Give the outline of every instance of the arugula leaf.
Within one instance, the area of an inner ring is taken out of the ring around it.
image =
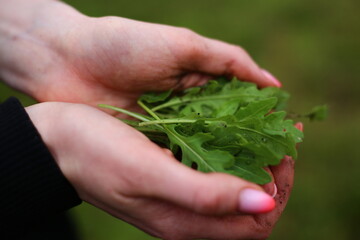
[[[271,176],[264,170],[263,166],[259,165],[256,161],[253,161],[253,157],[244,155],[236,158],[236,160],[231,170],[230,169],[230,173],[236,176],[246,179],[246,180],[260,184],[265,184],[269,182],[271,182]]]
[[[162,104],[152,107],[151,110],[155,112],[163,109],[176,111],[183,115],[186,115],[193,112],[196,112],[203,116],[210,117],[213,111],[223,104],[227,103],[230,99],[231,100],[237,99],[237,101],[247,102],[251,101],[260,97],[257,88],[254,84],[247,83],[234,80],[229,83],[225,83],[225,84],[221,81],[217,81],[211,80],[206,86],[202,87],[196,87],[186,91],[184,95],[180,97],[176,96],[170,99],[166,102]]]
[[[203,147],[204,143],[214,138],[210,133],[197,133],[192,136],[186,136],[179,134],[175,129],[173,124],[169,129],[168,136],[172,143],[177,145],[181,148],[182,152],[182,162],[186,165],[191,167],[195,162],[197,169],[203,172],[226,172],[226,167],[232,166],[234,161],[234,157],[229,153],[224,151],[214,150],[208,150]]]
[[[258,117],[262,117],[269,113],[277,103],[277,99],[275,97],[269,98],[249,103],[246,107],[241,107],[235,114],[236,118],[237,117],[239,122],[248,122],[252,121],[256,118]]]
[[[106,105],[102,106],[121,112],[138,119],[138,121],[124,121],[145,134],[153,141],[172,150],[182,163],[190,167],[196,167],[199,171],[208,172],[222,172],[231,174],[259,184],[264,184],[272,180],[270,176],[263,168],[267,166],[279,164],[281,159],[286,155],[297,158],[296,143],[301,142],[303,138],[303,133],[297,129],[291,119],[286,119],[287,114],[283,110],[289,97],[289,94],[277,88],[270,87],[259,90],[255,84],[240,81],[236,79],[229,81],[222,79],[216,79],[203,86],[188,89],[179,94],[170,91],[159,93],[147,93],[140,97],[138,103],[150,116],[144,115]],[[308,114],[313,119],[322,118],[325,111],[321,107]]]
[[[315,121],[322,121],[326,119],[328,114],[328,109],[327,105],[323,105],[321,106],[317,106],[313,108],[311,112],[306,115],[310,120]]]
[[[161,102],[165,100],[171,95],[172,91],[173,90],[171,90],[160,93],[149,93],[145,94],[140,97],[140,100],[143,101],[150,103]]]

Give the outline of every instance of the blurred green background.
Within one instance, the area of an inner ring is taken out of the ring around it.
[[[331,111],[327,121],[319,123],[305,122],[305,141],[301,146],[296,168],[296,177],[294,189],[288,207],[276,227],[270,239],[298,240],[309,239],[325,239],[330,240],[359,239],[360,205],[360,107],[360,79],[359,74],[360,66],[360,0],[348,0],[289,1],[281,0],[268,1],[260,0],[184,0],[180,1],[158,0],[65,0],[84,14],[92,16],[115,15],[140,20],[186,27],[206,36],[240,45],[245,48],[262,67],[269,70],[283,82],[283,87],[293,95],[288,108],[296,112],[306,112],[315,105],[327,103]],[[155,239],[133,227],[126,224],[87,204],[83,204],[71,211],[79,230],[79,234],[86,240],[104,240],[123,239],[128,240]],[[0,84],[1,101],[12,95],[18,96],[26,105],[35,103],[31,99]]]

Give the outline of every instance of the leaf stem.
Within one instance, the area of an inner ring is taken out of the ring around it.
[[[207,163],[205,159],[192,147],[178,134],[173,130],[164,124],[164,119],[161,119],[150,109],[140,100],[138,100],[138,104],[147,112],[153,117],[155,118],[158,123],[155,124],[162,124],[162,126],[167,133],[171,135],[179,141],[182,145],[182,146],[180,144],[180,147],[185,147],[186,148],[190,151],[205,165],[212,171],[215,172],[215,170],[211,165]]]
[[[196,122],[196,120],[188,119],[162,119],[160,120],[156,120],[140,123],[139,122],[139,126],[144,126],[156,124],[164,124],[181,123],[192,123]]]
[[[200,120],[204,121],[205,124],[210,124],[216,122],[226,123],[225,121],[217,120],[213,120],[195,119],[189,119],[175,118],[173,119],[165,119],[155,120],[144,122],[139,123],[139,126],[146,126],[156,124],[166,124],[183,123],[195,123],[195,122]]]
[[[154,118],[157,120],[162,120],[150,109],[140,100],[138,100],[137,103],[148,113]]]
[[[109,105],[104,104],[100,104],[97,106],[104,108],[110,109],[127,115],[135,118],[145,122],[148,121],[150,121],[150,119],[145,116],[144,116],[140,114],[129,111],[124,109]]]

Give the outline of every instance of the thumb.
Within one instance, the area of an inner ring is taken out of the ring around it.
[[[216,40],[207,38],[197,35],[196,41],[192,41],[193,46],[189,46],[188,50],[183,52],[187,55],[187,69],[197,72],[201,72],[205,74],[216,75],[234,76],[245,81],[253,82],[262,87],[270,86],[281,87],[281,83],[272,75],[267,71],[260,68],[249,55],[245,50],[240,47]]]
[[[162,199],[176,204],[202,214],[214,214],[218,215],[238,212],[247,213],[263,213],[273,210],[275,206],[275,201],[271,196],[264,192],[260,186],[246,181],[237,177],[222,173],[202,173],[185,166],[172,157],[162,151],[157,158],[157,171],[147,171],[152,176],[148,176],[147,187],[145,193],[146,197],[153,197]]]

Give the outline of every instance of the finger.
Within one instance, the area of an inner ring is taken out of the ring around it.
[[[180,77],[182,78],[178,82],[178,83],[174,88],[177,90],[183,90],[192,87],[200,86],[205,84],[206,83],[210,80],[214,78],[213,76],[201,74],[199,73],[190,73]]]
[[[295,127],[299,129],[301,131],[303,131],[303,127],[304,129],[303,124],[302,122],[297,122],[295,125]]]
[[[303,132],[303,129],[304,127],[302,122],[297,122],[295,125],[296,128]],[[300,143],[297,143],[296,146],[298,149],[300,145]]]
[[[289,199],[291,191],[293,186],[294,174],[294,167],[295,161],[290,157],[286,155],[279,165],[275,166],[271,166],[270,169],[274,177],[275,185],[277,188],[277,193],[275,196],[276,206],[275,210],[267,214],[263,215],[259,215],[256,219],[261,225],[264,222],[271,223],[275,224],[275,223],[282,213]],[[303,123],[299,122],[295,124],[295,127],[302,131],[303,131]]]
[[[294,161],[291,157],[287,156],[285,156],[280,165],[272,167],[271,168],[271,172],[272,170],[275,180],[275,182],[278,188],[278,192],[276,196],[275,197],[278,207],[277,212],[280,213],[283,211],[286,205],[290,195],[293,184],[294,174]]]
[[[173,155],[172,151],[167,148],[162,148],[162,149],[167,156],[172,157],[173,157]]]
[[[274,198],[277,193],[277,187],[274,181],[274,177],[269,167],[266,167],[265,169],[269,174],[270,175],[272,180],[270,180],[272,181],[268,183],[264,185],[262,185],[262,186],[265,192],[267,193]]]
[[[138,196],[142,196],[163,199],[199,213],[208,214],[221,214],[241,212],[248,213],[259,213],[271,211],[274,207],[274,202],[273,198],[264,192],[260,186],[243,180],[237,177],[221,173],[211,173],[207,174],[198,172],[182,164],[175,159],[170,157],[161,150],[156,152],[146,149],[146,156],[139,153],[139,159],[148,159],[142,162],[142,168],[146,170],[141,177],[147,181],[138,182],[137,191]],[[153,167],[156,162],[156,168]]]
[[[122,219],[140,228],[144,231],[161,239],[266,239],[269,234],[271,229],[266,226],[260,225],[255,221],[252,215],[238,215],[212,216],[195,213],[192,211],[162,200],[143,198],[133,198],[124,209],[123,203],[118,204],[113,207],[105,206],[98,206],[114,216]]]
[[[268,213],[264,214],[254,215],[254,220],[257,227],[266,231],[270,234],[275,224],[278,220],[282,213],[288,201],[293,184],[294,168],[294,162],[290,157],[286,156],[279,165],[270,167],[273,174],[275,183],[277,187],[277,193],[275,197],[276,204],[276,208],[272,211]]]
[[[271,74],[267,71],[260,68],[253,60],[245,50],[240,47],[222,42],[217,40],[205,38],[206,37],[197,36],[199,37],[193,37],[197,40],[192,42],[195,46],[189,46],[187,51],[183,52],[188,55],[183,59],[186,59],[185,64],[189,70],[198,71],[213,75],[217,75],[234,76],[245,81],[253,82],[262,87],[271,86],[280,87],[281,83]]]
[[[278,188],[278,192],[275,197],[278,206],[278,212],[281,213],[284,209],[287,203],[293,186],[294,174],[294,167],[295,163],[293,159],[289,156],[285,156],[280,165],[270,167],[270,169],[274,177],[275,183]],[[303,131],[303,123],[299,122],[295,124],[296,129],[297,128],[301,131]]]

